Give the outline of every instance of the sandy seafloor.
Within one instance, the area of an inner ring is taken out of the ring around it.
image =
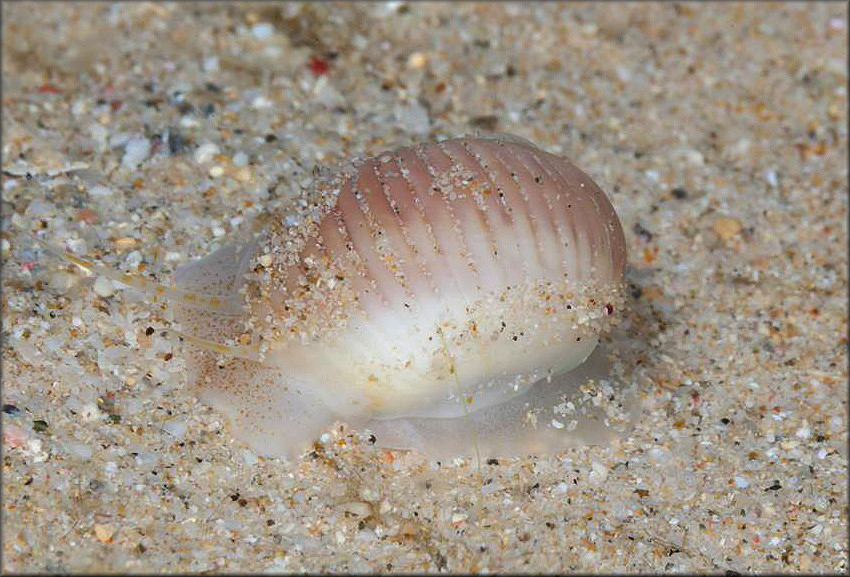
[[[163,571],[506,572],[846,572],[847,568],[847,5],[842,3],[752,4],[390,4],[18,3],[3,3],[3,472],[3,568],[4,572]],[[147,327],[167,326],[168,318],[126,289],[53,261],[8,225],[46,229],[56,243],[113,267],[168,279],[180,261],[205,255],[257,214],[291,198],[316,166],[400,144],[481,130],[512,132],[573,160],[607,191],[624,225],[629,252],[629,307],[619,332],[643,406],[633,433],[607,446],[586,446],[548,457],[520,456],[483,464],[484,509],[476,511],[475,460],[431,461],[417,454],[385,452],[344,431],[298,461],[261,458],[229,436],[224,418],[186,392],[181,347]]]

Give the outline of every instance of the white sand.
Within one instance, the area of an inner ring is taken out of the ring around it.
[[[847,6],[841,3],[602,5],[423,4],[398,3],[353,5],[57,4],[3,3],[3,566],[6,571],[271,571],[638,572],[676,571],[843,572],[847,570]],[[34,228],[42,220],[54,242],[112,267],[169,278],[180,260],[206,255],[243,223],[288,198],[308,179],[313,167],[415,140],[459,134],[481,128],[514,133],[571,159],[606,189],[627,231],[631,290],[629,320],[615,336],[643,398],[642,416],[632,436],[609,446],[578,448],[553,457],[504,459],[484,465],[484,509],[478,512],[474,461],[431,462],[416,454],[386,453],[342,431],[296,463],[259,458],[229,436],[223,418],[187,394],[180,347],[159,333],[168,318],[123,289],[50,260],[7,222]]]

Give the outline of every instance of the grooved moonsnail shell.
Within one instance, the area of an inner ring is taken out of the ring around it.
[[[577,368],[591,355],[616,310],[620,310],[626,256],[623,230],[609,200],[594,182],[571,163],[513,136],[462,137],[400,148],[355,163],[321,180],[303,199],[271,217],[269,226],[256,239],[227,246],[179,270],[176,281],[181,290],[218,295],[224,304],[218,309],[178,306],[178,319],[186,332],[211,341],[226,341],[235,353],[224,357],[200,346],[190,352],[191,379],[201,398],[227,414],[233,432],[263,454],[294,455],[338,418],[380,431],[379,442],[415,446],[433,454],[465,450],[473,438],[488,452],[552,449],[562,444],[547,418],[537,424],[526,414],[534,387]]]

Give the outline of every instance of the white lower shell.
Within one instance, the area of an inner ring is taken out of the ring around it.
[[[545,298],[536,293],[550,294],[553,290],[542,287],[515,287],[510,291],[491,294],[467,306],[432,310],[386,313],[380,317],[350,322],[341,333],[317,343],[289,343],[269,349],[267,360],[286,372],[292,380],[316,391],[335,413],[348,418],[366,412],[381,416],[409,415],[455,417],[465,414],[460,398],[465,399],[467,411],[503,402],[546,375],[566,372],[583,362],[593,350],[597,342],[596,328],[588,314],[579,322],[579,314],[545,313]],[[579,298],[569,300],[577,311]],[[599,316],[605,312],[600,304]]]

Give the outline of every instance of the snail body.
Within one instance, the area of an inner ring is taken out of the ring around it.
[[[511,136],[459,138],[401,148],[360,161],[319,182],[297,210],[292,207],[271,216],[269,225],[258,237],[225,246],[209,256],[179,269],[175,281],[179,292],[212,296],[217,306],[197,307],[183,300],[175,304],[182,330],[204,342],[227,343],[220,351],[198,346],[189,351],[190,381],[200,397],[228,415],[233,433],[264,454],[293,456],[337,419],[370,427],[382,443],[408,445],[436,454],[467,449],[473,437],[489,452],[556,449],[564,436],[529,418],[529,401],[538,387],[547,388],[557,403],[560,380],[588,360],[620,305],[626,257],[622,228],[608,199],[595,183],[571,163]],[[584,364],[602,375],[604,360]]]

